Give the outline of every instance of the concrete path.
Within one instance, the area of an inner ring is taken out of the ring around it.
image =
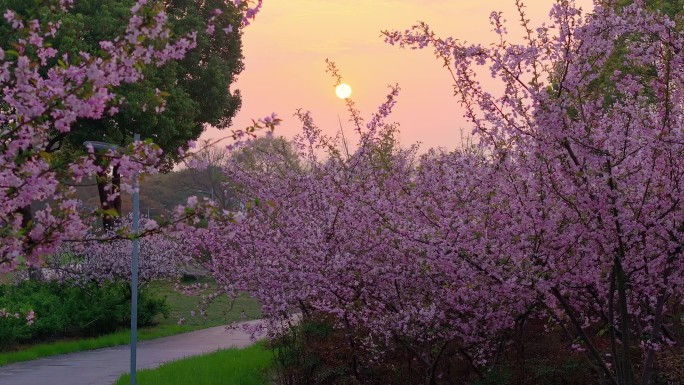
[[[56,356],[0,367],[0,385],[111,385],[121,374],[130,372],[130,346],[121,346]],[[228,330],[223,326],[137,343],[137,369],[153,368],[169,361],[231,347],[245,347],[251,344],[249,336],[240,328]],[[252,323],[260,321],[248,321]]]

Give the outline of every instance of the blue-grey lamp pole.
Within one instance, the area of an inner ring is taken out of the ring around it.
[[[139,232],[139,176],[137,170],[133,176],[133,230],[132,251],[132,259],[131,264],[132,274],[131,289],[132,293],[131,304],[131,334],[130,385],[136,385],[137,343],[137,328],[138,296],[138,274],[139,242],[138,234]],[[134,134],[134,142],[140,141],[140,134]]]
[[[130,385],[136,385],[137,346],[137,332],[138,288],[139,242],[138,234],[139,230],[139,177],[138,172],[134,172],[132,186],[134,190],[133,197],[133,229],[131,271],[131,327],[130,360]],[[86,147],[91,146],[95,149],[102,150],[120,150],[119,146],[107,143],[91,141],[87,141],[83,143]],[[140,141],[140,134],[134,134],[134,142]]]

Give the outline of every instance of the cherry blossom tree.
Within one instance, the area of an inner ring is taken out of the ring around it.
[[[501,318],[508,309],[501,305],[510,294],[492,297],[491,287],[477,282],[483,276],[466,264],[456,265],[437,261],[447,246],[440,244],[441,239],[425,241],[440,230],[430,221],[415,220],[425,217],[426,213],[414,208],[417,198],[429,206],[429,198],[441,193],[440,197],[450,194],[457,179],[462,189],[470,188],[463,176],[470,174],[466,156],[454,155],[453,163],[446,162],[448,156],[426,157],[423,161],[434,166],[461,164],[461,173],[452,172],[449,178],[419,182],[428,176],[415,170],[415,149],[398,150],[394,138],[396,126],[382,122],[394,104],[399,90],[393,87],[386,102],[366,126],[351,104],[352,116],[364,138],[359,149],[348,156],[339,149],[339,139],[322,136],[306,113],[299,113],[306,131],[295,143],[302,160],[302,168],[244,168],[238,163],[226,170],[230,177],[245,187],[247,208],[238,218],[238,223],[222,231],[210,231],[197,243],[214,257],[211,267],[219,281],[230,290],[248,290],[261,300],[264,314],[275,320],[286,320],[294,307],[306,314],[315,311],[335,316],[341,328],[347,328],[350,347],[358,347],[352,360],[355,372],[360,376],[362,350],[383,346],[389,348],[398,343],[414,352],[429,369],[429,378],[435,380],[436,368],[445,349],[456,341],[470,359],[487,350],[483,343],[493,333],[494,317],[484,310],[497,304]],[[469,297],[470,310],[465,304],[459,304],[460,310],[438,308],[450,295],[452,304]],[[268,164],[288,164],[288,158],[280,152],[272,152]],[[368,330],[368,338],[356,342],[351,331],[357,328]],[[327,150],[327,159],[317,157],[321,147]],[[461,276],[459,284],[453,282],[455,271]],[[457,327],[454,318],[461,322]]]
[[[153,3],[140,0],[131,9],[131,16],[125,34],[110,41],[100,41],[101,52],[96,55],[83,53],[77,56],[69,56],[57,51],[50,43],[59,33],[59,20],[41,21],[37,15],[19,14],[10,9],[4,11],[4,19],[11,27],[16,38],[11,40],[12,46],[0,49],[0,79],[3,95],[0,118],[0,229],[3,241],[0,245],[0,270],[12,270],[23,264],[32,265],[39,263],[39,258],[54,251],[62,241],[83,239],[89,224],[80,214],[77,201],[72,198],[73,191],[60,180],[80,181],[84,177],[102,172],[103,167],[116,166],[123,179],[141,171],[154,172],[161,154],[158,148],[149,142],[131,144],[124,155],[111,152],[106,155],[113,160],[104,165],[96,164],[94,154],[63,164],[61,159],[50,154],[50,138],[55,132],[68,133],[76,119],[94,119],[117,113],[119,100],[112,91],[113,87],[140,80],[144,66],[161,65],[170,60],[180,60],[195,44],[195,33],[170,39],[169,31],[165,26],[166,14]],[[234,1],[243,16],[243,25],[248,25],[263,4],[259,2]],[[50,0],[49,5],[56,14],[67,12],[73,3],[69,0]],[[109,190],[109,199],[115,199],[120,192]],[[33,214],[29,208],[32,204],[40,206]],[[159,109],[163,108],[163,100],[159,99]],[[234,135],[245,132],[235,130]]]
[[[506,267],[516,269],[519,286],[535,291],[549,316],[568,327],[608,381],[619,384],[652,383],[656,353],[668,344],[680,343],[670,330],[682,320],[673,317],[681,301],[682,278],[681,251],[682,208],[679,185],[684,171],[677,160],[681,155],[682,93],[681,15],[673,19],[638,2],[620,9],[610,1],[596,2],[594,12],[585,16],[570,2],[558,2],[550,13],[553,23],[533,30],[520,8],[525,44],[508,44],[501,14],[492,14],[492,24],[502,39],[491,48],[437,38],[424,23],[405,33],[386,32],[388,42],[435,49],[435,54],[449,64],[455,83],[454,88],[483,145],[491,155],[500,181],[491,192],[499,209],[498,225],[487,234],[497,254],[510,260]],[[622,71],[612,67],[610,94],[597,83],[606,69],[605,64],[618,53],[624,58],[624,68],[641,68],[649,71]],[[503,81],[504,90],[499,96],[484,89],[475,67],[487,64],[493,76]],[[607,353],[598,349],[591,330],[606,329],[612,343]],[[641,347],[640,360],[632,350]]]
[[[501,13],[491,14],[492,27],[501,39],[491,46],[465,44],[453,38],[440,38],[423,22],[406,31],[384,31],[388,43],[415,48],[431,47],[453,76],[455,92],[478,140],[476,147],[450,153],[432,151],[418,158],[413,149],[401,150],[393,145],[394,126],[385,122],[399,90],[392,89],[386,101],[366,125],[350,101],[351,118],[362,139],[358,149],[348,156],[341,150],[339,138],[324,137],[307,113],[299,112],[305,130],[296,143],[304,167],[284,173],[227,169],[231,177],[248,187],[250,202],[237,224],[224,229],[210,221],[206,236],[193,241],[210,252],[216,277],[229,289],[250,291],[263,302],[265,316],[282,320],[297,307],[304,313],[318,311],[332,317],[346,333],[356,374],[363,350],[405,348],[425,364],[427,383],[437,383],[440,358],[447,352],[458,352],[476,367],[485,365],[499,347],[506,332],[536,317],[568,333],[568,345],[585,354],[602,382],[616,384],[653,384],[658,367],[656,357],[671,345],[681,345],[679,310],[682,304],[682,173],[682,63],[682,17],[665,15],[637,1],[622,8],[609,1],[597,1],[592,13],[584,14],[570,1],[557,1],[551,10],[550,22],[534,28],[518,1],[524,43],[512,45]],[[487,71],[503,85],[488,90],[480,78]],[[624,71],[613,65],[616,57],[622,57]]]
[[[130,240],[115,236],[119,234],[132,233],[132,217],[128,216],[121,221],[118,228],[110,230],[109,238],[114,240],[103,241],[94,240],[82,243],[71,243],[63,244],[53,256],[47,257],[47,265],[56,274],[56,278],[76,283],[91,282],[101,283],[105,281],[129,281],[131,276],[131,252],[132,246]],[[182,268],[192,262],[192,252],[187,247],[182,240],[160,232],[155,232],[140,238],[139,264],[138,281],[141,286],[153,280],[175,278],[179,276]],[[141,228],[155,229],[158,225],[148,218],[142,218],[140,224]]]

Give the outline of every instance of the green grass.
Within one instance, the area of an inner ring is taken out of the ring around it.
[[[230,323],[239,320],[241,312],[244,311],[247,319],[255,319],[260,317],[260,306],[254,299],[244,295],[232,300],[224,296],[215,299],[208,308],[206,320],[199,316],[191,317],[191,311],[195,310],[199,314],[198,305],[200,301],[200,296],[187,296],[174,290],[171,282],[154,282],[149,285],[151,290],[158,295],[165,297],[172,310],[167,318],[160,317],[156,320],[158,324],[152,327],[139,329],[138,341],[154,339]],[[130,340],[130,331],[126,329],[114,333],[92,338],[60,340],[52,342],[32,345],[14,347],[11,351],[0,352],[0,366],[7,365],[12,363],[32,360],[43,357],[128,344]],[[210,294],[216,286],[209,282],[210,288],[200,294]],[[178,321],[182,316],[187,320],[183,325],[178,325]]]
[[[178,326],[177,323],[182,316],[186,321],[183,326],[185,331],[189,331],[214,326],[222,325],[239,320],[241,312],[244,311],[247,319],[256,319],[261,317],[260,306],[255,300],[248,296],[244,295],[232,300],[225,296],[221,296],[215,299],[210,305],[207,310],[207,318],[206,320],[199,316],[191,317],[191,311],[195,310],[198,315],[199,311],[198,305],[200,301],[200,296],[187,296],[174,290],[173,285],[167,282],[160,281],[151,283],[149,288],[156,294],[166,298],[171,308],[170,316],[165,319],[161,317],[157,320],[160,326]],[[206,295],[212,293],[216,287],[214,283],[209,282],[210,288],[199,294]]]
[[[8,283],[12,283],[14,280],[14,273],[0,273],[0,285]]]
[[[137,371],[137,384],[144,385],[185,385],[189,384],[198,385],[265,385],[270,384],[264,370],[270,365],[272,358],[272,353],[261,344],[257,344],[245,349],[229,349],[164,364],[158,368]],[[119,378],[114,385],[125,385],[130,383],[129,375],[127,374]]]

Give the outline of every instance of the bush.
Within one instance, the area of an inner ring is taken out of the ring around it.
[[[388,349],[381,346],[370,348],[360,343],[368,331],[361,329],[342,330],[336,327],[333,317],[311,311],[301,322],[288,328],[269,343],[274,355],[271,373],[274,382],[279,385],[423,385],[427,384],[446,385],[580,385],[595,383],[591,365],[582,354],[569,348],[569,342],[559,328],[546,329],[544,320],[531,319],[525,322],[518,333],[502,334],[501,350],[496,359],[483,364],[474,363],[460,352],[460,347],[455,341],[444,352],[437,368],[437,375],[430,379],[426,374],[428,369],[413,351],[397,346]],[[679,362],[672,361],[672,369],[668,373],[677,373],[675,368]],[[357,342],[351,347],[348,336]],[[674,374],[671,378],[682,378]],[[605,343],[604,339],[597,343]]]
[[[278,385],[343,385],[358,384],[351,371],[349,360],[349,352],[339,331],[335,330],[329,320],[322,318],[305,318],[300,324],[292,326],[271,342],[270,346],[274,354],[273,365],[271,370],[275,381]]]
[[[26,281],[15,285],[0,285],[0,309],[5,309],[9,312],[25,315],[29,310],[33,310],[37,316],[34,325],[28,325],[24,316],[4,318],[0,318],[0,350],[16,344],[51,340],[64,337],[90,337],[105,334],[130,325],[130,289],[126,282],[109,282],[101,284],[90,283],[78,286],[67,283],[32,281]],[[153,297],[143,288],[139,293],[138,326],[146,326],[152,324],[155,317],[161,314],[167,317],[169,309],[165,299]]]

